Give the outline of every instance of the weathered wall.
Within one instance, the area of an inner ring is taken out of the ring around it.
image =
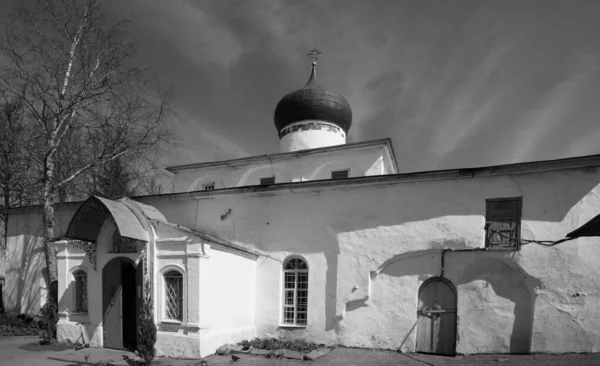
[[[45,259],[43,249],[43,230],[42,215],[40,211],[26,209],[22,210],[13,210],[10,215],[8,226],[8,237],[5,255],[5,278],[4,299],[5,311],[10,312],[36,314],[46,300],[46,284]],[[57,236],[65,232],[70,219],[76,209],[75,205],[66,204],[58,206],[55,224],[55,232]]]
[[[417,297],[420,285],[428,278],[441,275],[441,249],[466,250],[484,247],[485,198],[523,196],[522,237],[529,239],[559,239],[597,214],[600,201],[600,174],[595,170],[581,169],[495,177],[316,188],[224,195],[196,194],[194,200],[179,198],[147,198],[144,202],[154,205],[171,221],[229,239],[240,244],[259,248],[270,256],[258,262],[256,288],[256,324],[259,335],[285,334],[344,345],[414,350]],[[458,330],[457,351],[463,353],[490,352],[597,352],[599,328],[592,325],[598,322],[599,281],[600,239],[578,239],[549,249],[530,243],[517,252],[446,252],[445,276],[458,288]],[[309,262],[309,323],[305,329],[288,329],[280,326],[282,273],[281,262],[289,254],[299,254]]]
[[[558,239],[596,215],[600,206],[600,173],[593,169],[573,169],[533,174],[410,182],[391,182],[366,185],[323,186],[226,194],[217,192],[197,193],[192,196],[143,197],[142,202],[153,205],[171,222],[210,233],[262,251],[267,255],[256,262],[255,302],[243,309],[254,307],[257,335],[282,335],[310,338],[314,341],[358,346],[413,350],[416,342],[417,300],[419,287],[427,279],[441,274],[442,249],[450,249],[444,256],[444,275],[458,290],[458,324],[457,351],[461,353],[494,352],[598,352],[600,285],[600,244],[600,238],[578,239],[550,248],[527,244],[519,252],[470,251],[484,246],[485,198],[523,196],[522,237],[529,239]],[[280,326],[282,273],[281,262],[290,254],[302,255],[310,265],[308,327],[291,329]],[[30,223],[35,214],[19,216],[11,229],[8,250],[13,252],[13,279],[20,263],[26,263],[31,256],[17,254],[25,237],[36,240]],[[24,284],[22,288],[32,293],[37,290]]]
[[[389,174],[394,168],[390,167],[390,162],[385,159],[383,145],[377,145],[337,151],[329,151],[325,154],[296,155],[283,158],[278,158],[272,162],[268,160],[264,161],[248,162],[243,164],[233,163],[225,166],[221,165],[178,171],[174,179],[174,192],[184,192],[202,189],[202,184],[215,182],[215,189],[251,185],[259,185],[261,177],[276,176],[276,183],[294,182],[310,180],[331,179],[331,171],[346,169],[350,169],[350,177]]]

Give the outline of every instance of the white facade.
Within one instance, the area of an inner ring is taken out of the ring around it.
[[[225,161],[169,167],[166,169],[174,174],[174,193],[204,190],[208,187],[218,189],[256,185],[260,185],[260,178],[275,177],[275,184],[331,179],[331,175],[333,171],[348,170],[349,178],[368,176],[394,174],[398,173],[391,143],[388,139],[328,147],[297,152],[271,154]]]
[[[243,187],[137,198],[141,202],[158,210],[170,227],[151,220],[154,230],[155,318],[159,328],[157,350],[164,355],[187,357],[207,356],[222,344],[260,336],[304,337],[318,343],[412,351],[419,349],[420,318],[419,290],[440,276],[456,290],[456,334],[453,342],[457,353],[598,352],[600,331],[597,310],[600,305],[600,239],[596,237],[580,238],[550,247],[527,243],[517,250],[497,250],[485,248],[486,199],[521,198],[521,239],[559,240],[597,215],[600,204],[600,155],[565,160],[485,168],[367,177],[357,179],[298,182],[265,187]],[[73,272],[81,267],[88,271],[90,304],[100,304],[101,269],[113,256],[130,257],[133,262],[137,254],[110,254],[98,249],[97,271],[90,270],[89,258],[73,245],[59,244],[61,338],[75,340],[79,334],[77,322],[82,322],[94,345],[102,346],[102,317],[90,312],[87,319],[71,312]],[[21,295],[12,297],[6,309],[28,303],[27,297],[38,291],[34,279],[42,264],[40,251],[18,260],[23,243],[37,239],[42,227],[26,227],[40,215],[35,209],[13,210],[9,224],[9,250],[12,260],[7,272],[7,292]],[[308,265],[308,324],[292,326],[283,323],[283,263],[290,257],[304,259]],[[179,268],[185,277],[185,317],[179,324],[164,318],[164,284],[161,276],[171,268]],[[74,211],[72,206],[57,211],[62,222],[68,222]],[[35,264],[35,269],[17,273],[15,266],[24,261]],[[97,248],[112,235],[100,234]]]

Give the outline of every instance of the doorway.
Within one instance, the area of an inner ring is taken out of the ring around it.
[[[134,262],[127,258],[122,257],[118,257],[109,261],[104,267],[102,271],[102,282],[103,336],[105,348],[125,349],[134,350],[137,348],[137,324],[139,316],[139,304],[138,295],[140,295],[138,285],[141,287]]]
[[[436,277],[425,281],[419,290],[418,297],[419,301],[417,313],[418,318],[417,333],[417,341],[416,348],[417,352],[427,353],[451,356],[455,356],[456,340],[456,317],[457,301],[456,290],[453,284],[449,281],[440,277]]]

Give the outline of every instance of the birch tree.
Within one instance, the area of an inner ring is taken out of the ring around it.
[[[55,237],[55,219],[54,204],[59,198],[58,192],[88,172],[119,158],[145,154],[149,151],[159,149],[173,140],[166,123],[169,113],[170,90],[161,87],[156,75],[135,64],[133,44],[127,39],[127,22],[112,22],[104,16],[96,0],[32,0],[21,2],[6,29],[0,48],[4,65],[0,73],[0,81],[13,99],[21,103],[25,120],[31,125],[33,131],[23,145],[35,167],[41,186],[41,202],[43,206],[44,250],[50,288],[54,289],[57,279],[56,256],[48,242]]]

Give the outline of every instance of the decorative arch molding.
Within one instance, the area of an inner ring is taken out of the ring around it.
[[[207,175],[201,177],[197,179],[192,183],[188,189],[188,192],[199,191],[197,190],[202,190],[202,185],[205,184],[214,182],[215,186],[214,189],[228,188],[225,181],[218,175],[211,174]]]
[[[287,263],[291,260],[293,259],[297,259],[301,260],[306,264],[307,268],[307,270],[311,268],[310,267],[308,260],[302,256],[297,254],[293,254],[286,256],[281,263],[282,263],[282,268],[284,268],[286,264]]]
[[[244,174],[237,184],[237,186],[243,186],[250,185],[259,184],[259,182],[249,184],[253,178],[263,171],[267,172],[271,175],[276,175],[276,183],[292,182],[292,173],[281,164],[265,164],[263,165],[251,168]]]
[[[161,275],[163,275],[169,272],[174,270],[179,272],[183,275],[185,276],[186,274],[186,272],[182,265],[176,264],[168,264],[160,268],[159,273]]]
[[[324,173],[334,170],[338,170],[349,169],[350,171],[349,177],[359,177],[365,175],[365,171],[356,163],[349,161],[335,160],[324,163],[320,165],[313,171],[309,177],[309,181],[310,180],[330,179],[330,176],[325,176]]]
[[[85,265],[81,264],[80,265],[76,265],[71,267],[69,270],[69,274],[73,275],[76,272],[81,270],[87,273],[89,273],[89,271],[87,267]]]

